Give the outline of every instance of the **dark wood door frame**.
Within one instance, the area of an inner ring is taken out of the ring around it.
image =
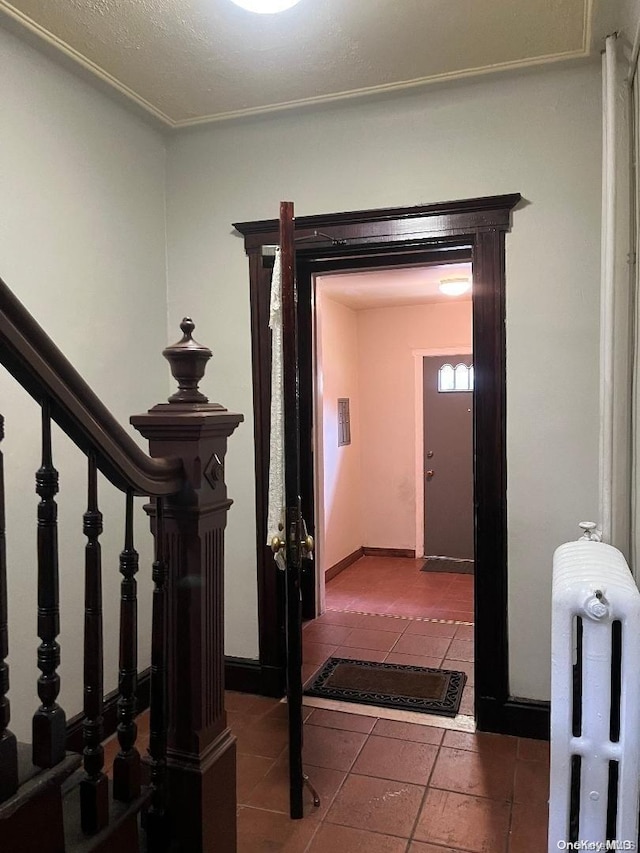
[[[447,257],[471,252],[473,268],[473,347],[475,366],[474,413],[474,451],[476,663],[475,687],[477,724],[481,730],[541,737],[548,736],[549,704],[513,699],[509,693],[507,583],[505,295],[505,235],[511,226],[511,213],[522,197],[518,194],[498,196],[418,206],[300,217],[295,222],[295,238],[310,237],[321,230],[323,237],[296,245],[296,261],[298,265],[300,340],[311,339],[311,288],[305,284],[314,273],[341,266],[354,269],[373,264],[415,263],[418,256]],[[256,492],[256,524],[260,678],[252,687],[277,696],[284,690],[283,581],[266,544],[266,496],[267,492],[270,395],[270,332],[268,327],[270,267],[263,257],[263,247],[278,243],[278,219],[238,223],[233,226],[243,235],[250,269]],[[301,378],[310,372],[310,357],[301,352]],[[306,470],[307,491],[313,472]],[[307,401],[307,429],[312,418]]]

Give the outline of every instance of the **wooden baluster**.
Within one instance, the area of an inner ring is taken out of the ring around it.
[[[17,791],[18,783],[17,758],[17,746],[16,737],[8,729],[10,718],[10,703],[6,695],[9,688],[9,667],[5,660],[8,654],[8,606],[5,534],[4,485],[3,454],[0,450],[0,803]],[[4,419],[0,414],[0,443],[4,437]]]
[[[58,491],[58,473],[52,462],[50,405],[46,400],[42,405],[42,464],[36,475],[36,491],[41,499],[38,505],[37,516],[38,590],[38,635],[41,640],[37,654],[41,674],[38,680],[38,694],[42,704],[34,715],[32,728],[33,742],[33,763],[43,768],[52,767],[65,757],[66,719],[64,711],[57,703],[60,687],[60,678],[57,671],[60,661],[60,648],[56,639],[59,633],[59,591],[57,525],[57,506],[54,498]]]
[[[148,842],[150,853],[158,853],[168,848],[168,836],[165,805],[167,730],[167,565],[164,559],[164,548],[163,501],[158,497],[155,502],[155,557],[152,574],[154,584],[152,618],[151,692],[150,699],[150,738],[149,742],[151,801],[147,819]]]
[[[115,799],[124,802],[129,802],[140,795],[140,755],[135,746],[137,734],[137,728],[135,720],[137,681],[137,586],[135,576],[138,571],[139,558],[133,542],[133,493],[129,490],[126,497],[125,540],[124,549],[120,555],[120,570],[123,579],[121,585],[120,630],[119,673],[118,726],[117,730],[120,750],[114,761],[113,776],[113,794]]]
[[[95,454],[90,454],[88,461],[88,493],[87,510],[83,517],[83,532],[87,539],[85,551],[85,608],[84,631],[84,682],[83,761],[86,774],[80,785],[81,809],[81,826],[84,833],[94,834],[107,825],[109,816],[108,795],[108,780],[103,771],[104,751],[102,744],[103,728],[103,633],[102,602],[101,549],[99,538],[103,531],[102,514],[98,509],[97,492],[97,470]]]

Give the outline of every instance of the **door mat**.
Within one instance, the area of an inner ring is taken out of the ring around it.
[[[474,574],[474,560],[452,559],[441,557],[428,557],[421,568],[420,572],[441,572],[463,574]]]
[[[463,672],[414,666],[330,657],[309,687],[304,691],[306,695],[357,703],[454,717],[458,712],[467,675]]]

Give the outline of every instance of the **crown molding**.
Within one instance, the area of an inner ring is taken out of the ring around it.
[[[494,64],[357,89],[236,110],[227,111],[185,119],[174,119],[114,76],[5,0],[0,0],[0,11],[30,32],[69,58],[157,120],[166,128],[174,130],[261,116],[334,104],[357,99],[400,93],[433,85],[471,79],[496,73],[529,69],[549,64],[581,60],[589,57],[592,32],[593,6],[594,0],[586,0],[584,7],[583,42],[579,49],[525,59]]]

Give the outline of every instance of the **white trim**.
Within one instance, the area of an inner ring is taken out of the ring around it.
[[[600,330],[600,389],[599,508],[601,537],[604,542],[611,543],[612,524],[614,401],[615,247],[616,233],[616,159],[617,37],[613,35],[606,38],[606,50],[602,57],[603,113],[602,235]]]
[[[179,120],[172,122],[172,127],[176,129],[226,121],[259,115],[268,114],[335,103],[363,97],[385,95],[438,84],[473,78],[503,71],[515,71],[563,61],[582,59],[589,56],[589,50],[580,49],[563,53],[547,55],[535,58],[501,63],[454,72],[450,72],[393,83],[379,85],[290,101],[208,115],[192,119]]]
[[[16,8],[4,0],[0,0],[0,10],[34,34],[52,46],[122,94],[168,127],[177,127],[176,123],[163,112],[101,67],[86,57],[63,40],[58,37]]]
[[[415,477],[415,504],[416,508],[415,525],[415,550],[416,558],[423,556],[424,546],[424,440],[423,393],[423,358],[433,356],[464,355],[472,354],[472,348],[467,344],[455,347],[440,347],[421,349],[411,349],[414,360],[414,413]]]
[[[226,121],[241,118],[343,101],[359,97],[393,93],[440,83],[466,79],[498,72],[519,70],[558,62],[583,59],[590,55],[593,0],[584,3],[583,42],[580,49],[556,53],[530,58],[493,64],[407,80],[361,88],[337,93],[266,105],[177,120],[170,117],[104,69],[86,57],[66,42],[5,0],[0,0],[0,11],[7,15],[102,80],[152,115],[168,128],[176,129]]]
[[[631,166],[632,190],[631,198],[632,222],[632,240],[631,244],[633,277],[632,283],[633,329],[631,341],[633,349],[632,370],[631,423],[631,467],[632,473],[631,496],[631,534],[630,567],[635,578],[639,578],[640,540],[640,418],[638,414],[640,399],[640,276],[640,269],[637,256],[640,245],[640,178],[639,174],[640,154],[640,94],[638,90],[640,79],[635,76],[629,87],[631,101],[630,110],[630,125],[632,129],[632,149]],[[640,45],[640,21],[637,33]]]

